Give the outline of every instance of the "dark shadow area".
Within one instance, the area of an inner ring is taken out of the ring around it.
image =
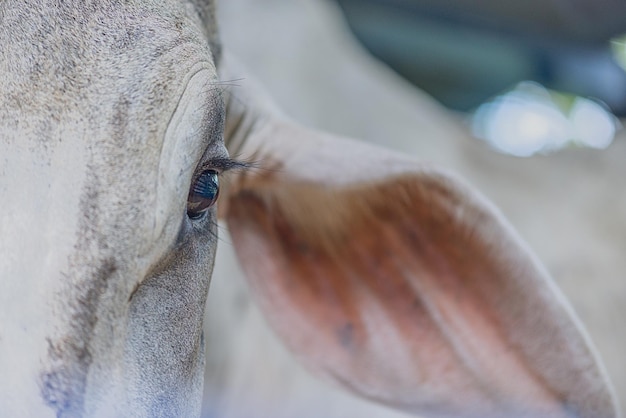
[[[337,0],[354,34],[371,53],[389,65],[401,75],[452,109],[464,111],[472,110],[484,101],[524,80],[536,81],[549,88],[599,100],[607,104],[616,115],[626,116],[626,74],[615,59],[611,47],[611,39],[626,32],[626,3],[612,0],[547,1],[479,0],[474,1],[452,0]]]

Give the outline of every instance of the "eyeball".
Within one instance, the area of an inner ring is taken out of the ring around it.
[[[199,175],[191,186],[187,201],[187,214],[190,219],[194,220],[202,218],[217,201],[219,193],[219,184],[218,173],[213,170],[206,170]]]

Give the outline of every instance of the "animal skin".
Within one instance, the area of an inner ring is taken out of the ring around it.
[[[282,340],[308,367],[360,395],[411,413],[427,416],[610,417],[618,415],[610,386],[585,332],[539,262],[490,203],[456,176],[393,152],[302,128],[282,115],[252,80],[238,89],[226,89],[228,82],[246,76],[232,57],[220,50],[212,2],[56,2],[6,0],[0,6],[0,201],[0,411],[9,416],[192,416],[200,414],[204,365],[203,314],[217,246],[216,207],[197,217],[189,208],[199,180],[208,170],[228,179],[220,193],[220,216],[227,222],[238,255],[259,305]],[[249,170],[232,170],[244,166],[228,158],[228,151],[253,161]]]

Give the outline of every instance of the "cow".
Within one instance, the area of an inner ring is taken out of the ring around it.
[[[0,6],[0,135],[0,411],[10,416],[193,416],[200,413],[204,360],[203,315],[217,243],[216,217],[224,218],[253,293],[277,334],[308,368],[362,396],[408,412],[428,416],[489,417],[615,417],[618,413],[610,384],[585,331],[543,267],[494,206],[457,176],[395,152],[303,128],[286,118],[219,43],[213,1],[57,2],[5,0]]]

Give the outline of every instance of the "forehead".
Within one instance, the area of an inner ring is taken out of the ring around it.
[[[110,124],[123,125],[122,115],[139,108],[146,119],[159,111],[168,111],[186,78],[187,73],[201,63],[215,74],[209,42],[193,6],[182,2],[173,1],[151,2],[49,2],[42,0],[20,2],[8,0],[0,4],[0,72],[3,76],[0,82],[3,93],[1,99],[5,126],[11,122],[29,121],[28,131],[35,130],[39,139],[52,135],[51,126],[58,122],[68,123],[73,119],[90,120],[90,128]],[[103,115],[107,108],[119,114]]]

